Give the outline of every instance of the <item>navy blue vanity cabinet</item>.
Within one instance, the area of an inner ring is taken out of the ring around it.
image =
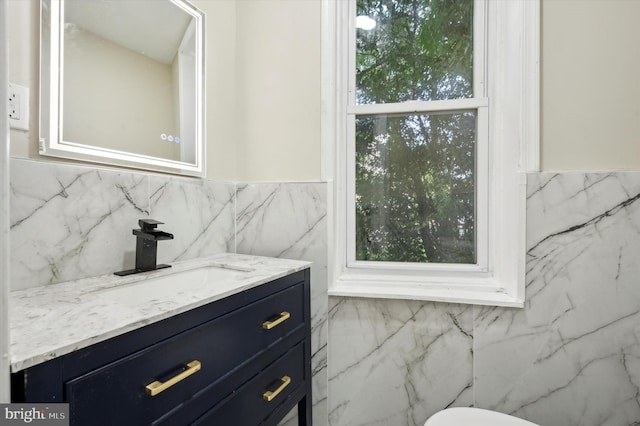
[[[71,424],[76,426],[121,425],[189,425],[240,426],[277,425],[292,408],[298,407],[299,426],[311,426],[310,309],[310,291],[309,270],[307,269],[268,283],[29,368],[12,375],[12,401],[17,402],[70,402]]]

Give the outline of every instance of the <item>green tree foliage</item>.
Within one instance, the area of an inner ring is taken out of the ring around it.
[[[358,116],[356,122],[356,256],[359,260],[419,262],[475,263],[475,140],[476,118],[475,110],[442,113]],[[467,98],[472,96],[473,56],[473,2],[469,0],[358,0],[358,14],[372,17],[378,25],[371,31],[358,30],[356,64],[357,103],[363,104]]]

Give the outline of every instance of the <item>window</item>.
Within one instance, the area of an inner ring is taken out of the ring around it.
[[[474,1],[376,0],[356,0],[355,48],[349,59],[350,78],[347,118],[352,128],[347,136],[348,144],[354,147],[353,157],[348,160],[349,180],[355,183],[348,191],[348,214],[355,222],[348,227],[349,240],[355,246],[348,251],[348,262],[402,262],[475,264],[478,252],[476,233],[476,198],[485,192],[476,191],[477,182],[485,179],[486,167],[476,168],[477,138],[487,136],[476,131],[478,127],[486,128],[487,110],[482,61],[484,57],[483,10],[474,10]]]
[[[336,183],[332,210],[334,263],[330,269],[330,295],[423,299],[522,307],[524,299],[524,232],[526,171],[537,170],[538,102],[538,51],[539,3],[532,0],[495,1],[491,0],[323,0],[323,52],[323,143],[327,176]]]

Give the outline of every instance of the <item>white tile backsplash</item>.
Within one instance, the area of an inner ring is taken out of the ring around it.
[[[52,163],[13,159],[11,163],[10,236],[11,251],[10,258],[12,289],[19,289],[105,274],[132,267],[135,244],[131,231],[137,224],[138,218],[147,217],[149,212],[148,181],[144,174],[113,171],[81,166],[62,166]]]
[[[199,179],[162,176],[154,176],[149,177],[150,189],[150,214],[152,218],[166,222],[162,226],[165,231],[174,234],[174,239],[170,241],[159,242],[158,261],[164,263],[201,257],[223,252],[234,252],[235,240],[234,232],[235,212],[235,184]]]
[[[136,239],[131,230],[139,227],[138,219],[151,217],[165,223],[157,228],[174,234],[174,239],[158,242],[158,263],[191,259],[234,250],[235,184],[230,183],[82,166],[13,159],[11,165],[11,276],[12,290],[96,276],[134,267]]]

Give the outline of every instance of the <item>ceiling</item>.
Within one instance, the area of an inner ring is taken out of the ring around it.
[[[184,34],[192,18],[190,14],[170,0],[67,0],[65,4],[65,23],[72,23],[103,38],[128,48],[133,51],[150,57],[162,63],[168,64],[172,63],[177,53]]]

